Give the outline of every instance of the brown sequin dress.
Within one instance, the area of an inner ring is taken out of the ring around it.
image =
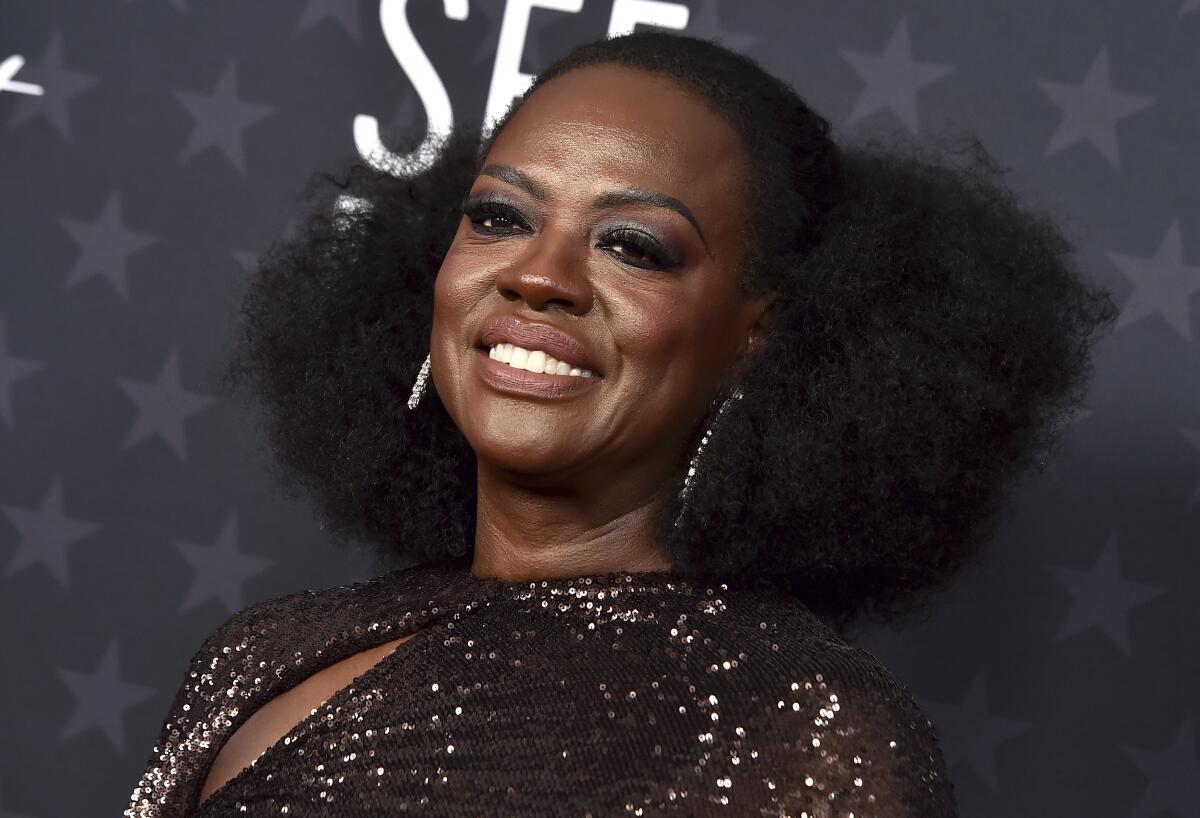
[[[618,572],[570,578],[511,583],[472,575],[470,556],[400,569],[357,584],[293,593],[251,606],[227,619],[195,653],[124,815],[130,818],[214,818],[218,816],[576,816],[746,816],[938,818],[957,815],[934,729],[908,690],[864,650],[848,645],[796,600],[752,581],[692,582],[673,572]],[[418,630],[418,634],[341,689],[196,808],[208,769],[226,739],[258,708],[329,664]]]

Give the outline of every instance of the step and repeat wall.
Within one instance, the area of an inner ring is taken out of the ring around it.
[[[267,473],[260,432],[216,390],[215,368],[233,329],[237,289],[265,247],[297,225],[296,195],[311,172],[355,155],[418,157],[423,133],[496,118],[535,73],[578,43],[651,25],[720,40],[786,78],[850,141],[877,135],[929,137],[972,129],[1007,167],[1011,186],[1065,223],[1088,274],[1111,289],[1122,310],[1116,330],[1097,347],[1094,385],[1049,471],[1021,487],[985,561],[905,629],[867,629],[859,639],[910,686],[935,721],[965,817],[1083,815],[1095,818],[1181,818],[1198,814],[1200,700],[1200,454],[1200,2],[1196,0],[1018,0],[783,2],[768,0],[470,0],[1,0],[0,21],[0,630],[5,660],[0,679],[0,815],[40,818],[121,814],[189,660],[205,635],[232,613],[269,596],[364,579],[380,571],[366,551],[332,545],[305,504],[279,496]]]

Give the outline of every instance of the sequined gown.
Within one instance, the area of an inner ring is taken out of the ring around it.
[[[220,625],[193,656],[125,815],[129,818],[213,818],[217,816],[592,816],[766,816],[932,818],[958,815],[934,729],[908,690],[864,650],[848,645],[793,598],[749,580],[694,583],[673,572],[618,572],[544,581],[510,583],[472,575],[469,556],[400,569],[351,585],[293,593],[250,606]],[[225,741],[255,710],[329,664],[415,631],[421,631],[338,691],[196,809],[207,771]]]

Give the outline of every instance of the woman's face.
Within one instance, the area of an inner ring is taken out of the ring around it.
[[[482,462],[536,482],[606,484],[619,476],[624,487],[661,483],[679,464],[688,439],[713,399],[720,380],[756,333],[762,302],[743,300],[734,284],[743,246],[742,146],[731,126],[667,78],[618,66],[605,65],[573,70],[538,88],[496,138],[469,192],[467,210],[437,276],[431,347],[432,375],[441,401]],[[522,368],[489,357],[490,346],[505,342],[531,352]],[[547,357],[566,364],[546,375]],[[557,372],[590,369],[592,377]]]

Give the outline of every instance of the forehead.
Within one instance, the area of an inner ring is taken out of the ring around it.
[[[491,146],[484,163],[496,162],[517,166],[552,183],[569,184],[571,190],[553,190],[556,195],[589,194],[617,184],[634,185],[678,197],[696,212],[707,211],[710,221],[720,217],[720,210],[738,210],[733,195],[740,187],[744,167],[741,141],[732,127],[699,97],[665,76],[617,65],[598,65],[569,71],[539,86],[513,115]]]

